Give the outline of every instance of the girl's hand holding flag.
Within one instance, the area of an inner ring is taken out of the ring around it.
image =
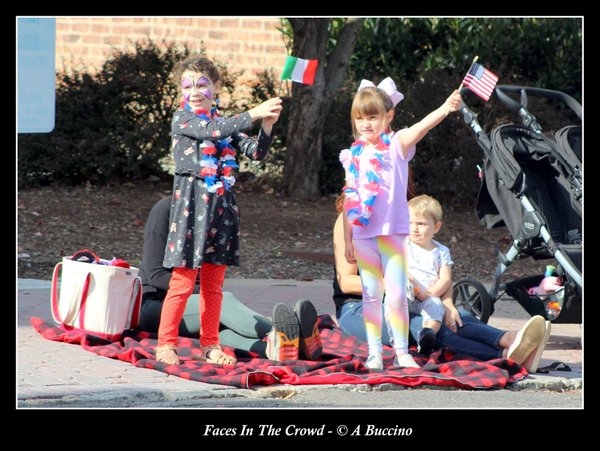
[[[486,69],[480,64],[476,63],[479,57],[475,56],[467,73],[457,91],[460,91],[463,86],[468,88],[477,95],[487,102],[493,92],[498,79],[498,77],[490,71]],[[454,111],[458,111],[460,108],[460,104],[456,108],[449,106],[446,112],[446,115]],[[453,93],[451,97],[455,94]],[[447,102],[451,99],[449,98]]]
[[[454,90],[450,96],[446,99],[445,104],[447,107],[447,114],[451,112],[454,112],[459,110],[462,102],[462,99],[458,91],[459,90]]]

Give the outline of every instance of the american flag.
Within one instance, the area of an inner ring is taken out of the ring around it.
[[[463,81],[463,85],[471,90],[480,97],[487,101],[491,95],[498,80],[498,77],[490,71],[484,68],[481,64],[475,63],[465,77]]]

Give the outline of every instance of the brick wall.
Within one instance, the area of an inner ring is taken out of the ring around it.
[[[258,71],[271,67],[278,73],[282,69],[286,53],[284,42],[281,33],[276,29],[280,24],[279,18],[239,17],[180,18],[170,17],[117,17],[113,18],[107,17],[86,18],[82,17],[65,18],[57,18],[56,29],[56,70],[72,67],[94,69],[99,68],[114,48],[124,50],[132,47],[130,43],[148,37],[157,42],[164,38],[180,43],[187,43],[192,52],[198,50],[202,44],[210,58],[221,61],[233,61],[231,68],[235,70],[244,70],[243,78],[250,78]]]

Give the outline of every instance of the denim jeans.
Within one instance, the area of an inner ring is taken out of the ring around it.
[[[502,351],[498,343],[505,332],[488,325],[478,320],[465,310],[459,310],[463,324],[455,334],[443,324],[437,335],[437,348],[445,347],[456,353],[471,356],[481,360],[489,360],[501,357]],[[366,341],[366,334],[362,312],[362,301],[352,301],[344,304],[338,313],[337,319],[342,330],[346,333]],[[410,328],[409,341],[412,345],[417,343],[415,339],[422,328],[422,317],[411,313],[410,318]],[[391,340],[387,325],[384,321],[382,332],[382,344],[390,346]]]
[[[472,314],[460,308],[459,312],[464,326],[458,328],[456,335],[443,324],[437,335],[437,346],[447,348],[454,352],[474,357],[481,360],[489,360],[502,357],[502,349],[498,344],[505,331],[497,329],[482,322],[472,316]]]
[[[341,308],[338,312],[337,319],[338,323],[343,331],[348,334],[356,337],[366,342],[367,340],[366,332],[362,310],[362,301],[351,301],[343,304]],[[421,317],[410,313],[410,323],[409,344],[416,345],[414,337],[418,336],[413,332],[413,319],[416,319],[415,329],[417,334],[422,327],[422,321]],[[392,346],[391,337],[388,326],[387,321],[384,321],[382,327],[382,344],[388,346]]]

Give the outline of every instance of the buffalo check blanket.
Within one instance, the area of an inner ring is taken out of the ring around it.
[[[323,353],[317,361],[299,360],[295,361],[275,362],[245,351],[224,348],[225,352],[236,355],[238,362],[234,365],[217,366],[193,358],[199,347],[199,340],[181,337],[177,345],[181,365],[169,365],[155,361],[154,350],[157,344],[156,334],[140,331],[129,331],[120,342],[111,342],[96,336],[80,332],[66,331],[35,317],[31,319],[32,326],[46,339],[81,345],[83,349],[105,357],[122,360],[141,368],[150,368],[193,381],[227,385],[242,388],[250,388],[260,385],[283,384],[297,385],[336,384],[377,384],[390,383],[412,387],[432,385],[457,387],[464,389],[500,389],[527,376],[526,370],[511,361],[498,359],[482,362],[470,357],[456,355],[446,349],[438,350],[427,357],[411,352],[421,369],[393,367],[394,353],[392,348],[384,347],[384,370],[370,370],[364,366],[368,351],[366,342],[343,333],[328,315],[319,317],[319,328],[323,346]]]

